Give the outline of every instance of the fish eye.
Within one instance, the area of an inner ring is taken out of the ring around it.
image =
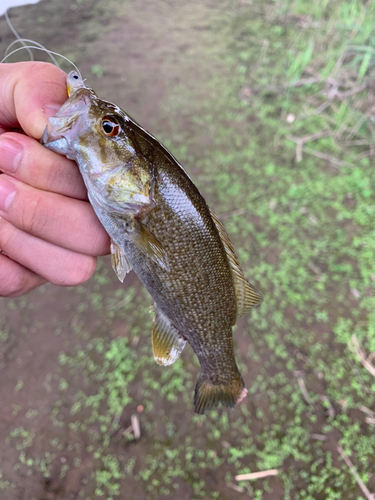
[[[121,127],[119,122],[117,118],[113,116],[107,116],[101,119],[101,129],[103,133],[107,136],[111,137],[115,137],[119,135],[121,131]]]

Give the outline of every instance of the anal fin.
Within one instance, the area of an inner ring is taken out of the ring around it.
[[[111,260],[112,266],[117,276],[122,283],[126,275],[132,268],[126,257],[125,253],[121,249],[118,245],[111,241]]]
[[[160,365],[167,366],[174,363],[180,355],[187,341],[181,338],[177,329],[172,325],[170,321],[155,305],[154,308],[155,313],[152,326],[152,344],[155,361]]]
[[[223,224],[219,220],[216,214],[210,209],[211,216],[219,232],[220,237],[224,246],[231,268],[235,288],[237,307],[237,317],[240,317],[247,313],[252,307],[258,305],[263,299],[262,294],[256,290],[254,286],[248,282],[244,275],[237,258],[235,251]]]

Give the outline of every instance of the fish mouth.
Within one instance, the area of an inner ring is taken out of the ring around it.
[[[42,136],[40,143],[48,149],[55,152],[60,154],[65,155],[71,159],[75,159],[72,156],[72,149],[69,142],[65,136],[60,134],[51,128],[50,124],[48,124],[45,129]]]
[[[44,131],[40,142],[44,146],[52,151],[66,156],[67,158],[75,160],[76,156],[75,145],[81,135],[88,127],[88,114],[90,106],[90,102],[93,94],[89,89],[83,88],[78,90],[66,101],[55,115],[49,118],[48,123]]]

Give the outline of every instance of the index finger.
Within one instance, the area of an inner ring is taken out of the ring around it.
[[[25,62],[0,64],[0,128],[16,128],[21,127],[27,135],[36,139],[40,139],[47,124],[48,117],[53,116],[67,99],[66,75],[62,70],[51,64],[42,62]]]

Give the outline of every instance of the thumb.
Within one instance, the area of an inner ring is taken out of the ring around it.
[[[66,74],[54,65],[42,62],[20,62],[22,63],[0,64],[0,101],[2,105],[0,111],[0,129],[21,127],[27,135],[36,139],[41,138],[49,117],[55,114],[67,98],[66,81]]]

